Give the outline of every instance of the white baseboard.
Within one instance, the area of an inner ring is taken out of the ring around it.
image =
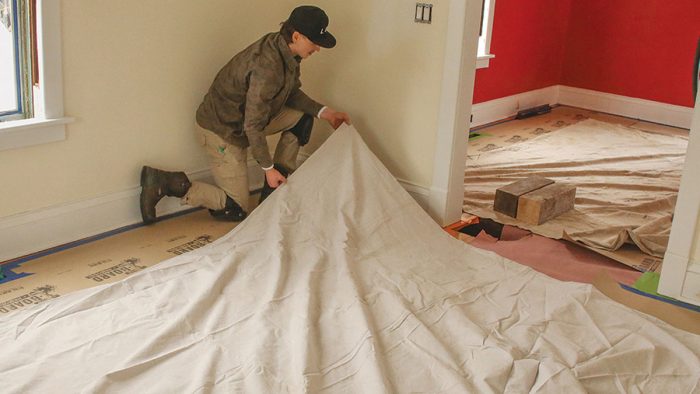
[[[693,108],[628,97],[607,93],[559,85],[544,88],[472,105],[473,120],[470,127],[475,127],[509,118],[517,114],[520,110],[546,104],[559,104],[617,115],[667,125],[689,129],[691,124]]]
[[[473,118],[471,123],[471,127],[477,127],[486,124],[506,119],[515,115],[521,110],[547,104],[553,105],[558,103],[559,93],[559,85],[544,88],[476,104],[472,106],[472,112]]]
[[[140,185],[127,190],[78,202],[65,204],[6,217],[0,219],[0,262],[48,249],[138,223],[142,222],[139,205]],[[164,198],[157,204],[157,215],[161,216],[178,212],[192,207],[180,204],[180,200],[176,198]],[[249,178],[252,190],[260,189],[263,184],[263,171],[252,158],[248,163]],[[406,181],[399,181],[423,207],[427,206],[427,198],[429,194],[426,189]],[[188,173],[189,179],[212,183],[211,172],[207,169]],[[299,160],[303,162],[309,155],[302,154]]]
[[[694,271],[689,269],[686,276],[681,295],[680,299],[689,303],[700,306],[700,274]]]
[[[0,218],[0,261],[4,261],[75,241],[141,222],[139,203],[140,185],[127,190],[82,201],[54,206],[25,213]],[[158,203],[157,210],[159,216],[177,212],[191,207],[180,205],[177,198],[164,198]],[[191,179],[205,181],[211,179],[208,169],[187,174]]]
[[[139,205],[140,185],[131,189],[78,202],[65,204],[11,216],[0,219],[0,262],[33,253],[142,222]],[[164,198],[157,204],[157,213],[159,217],[192,208],[186,205],[181,205],[178,198]],[[251,190],[261,189],[263,182],[263,170],[251,158],[248,163],[248,170]],[[210,171],[206,169],[188,173],[188,177],[192,180],[214,183]]]
[[[449,225],[451,223],[447,223],[449,215],[447,206],[448,196],[448,189],[436,187],[431,187],[428,191],[428,209],[427,211],[432,218],[441,226]]]
[[[408,181],[397,178],[397,180],[402,187],[409,193],[424,210],[428,210],[430,194],[430,189],[413,183]]]
[[[693,108],[680,106],[618,95],[583,89],[564,86],[560,86],[558,102],[560,104],[643,120],[667,125],[689,129],[693,113]]]
[[[700,262],[694,261],[685,256],[680,255],[667,250],[665,254],[661,273],[661,277],[657,290],[659,294],[679,300],[688,303],[700,306]]]

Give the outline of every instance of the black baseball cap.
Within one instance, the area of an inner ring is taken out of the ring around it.
[[[329,21],[327,14],[321,9],[315,6],[304,5],[296,8],[291,12],[288,22],[294,29],[308,38],[313,42],[318,45],[325,48],[333,48],[336,44],[336,39],[330,32],[326,31]]]

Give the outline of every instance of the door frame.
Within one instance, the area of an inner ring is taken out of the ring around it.
[[[696,298],[687,296],[691,291],[687,286],[688,273],[693,272],[700,276],[700,262],[692,260],[693,247],[697,243],[698,237],[697,231],[700,218],[700,181],[696,181],[700,167],[700,93],[698,93],[689,135],[688,147],[672,224],[668,247],[664,257],[658,293],[700,306],[700,296]],[[691,289],[696,294],[700,294],[700,289]]]
[[[433,177],[429,194],[428,213],[442,226],[456,222],[461,218],[464,190],[464,172],[467,154],[467,146],[473,95],[482,0],[450,0],[446,35],[445,52],[434,157]]]
[[[450,0],[447,27],[441,91],[434,157],[433,178],[429,193],[428,212],[442,227],[457,222],[461,218],[464,188],[464,174],[474,86],[480,18],[481,0]],[[700,284],[700,261],[692,261],[693,248],[700,237],[696,234],[700,215],[700,182],[694,181],[692,172],[700,168],[700,94],[698,94],[693,114],[686,158],[673,219],[669,242],[664,258],[658,292],[665,295],[691,303],[700,305],[700,299],[686,297],[689,290],[684,288],[689,273],[696,275]],[[700,294],[700,289],[692,289],[694,294]]]

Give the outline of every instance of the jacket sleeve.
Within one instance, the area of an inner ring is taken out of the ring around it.
[[[250,145],[253,158],[263,167],[268,167],[272,165],[272,159],[270,155],[268,145],[263,131],[271,119],[271,112],[270,103],[276,92],[274,83],[271,83],[275,77],[271,73],[269,68],[260,67],[256,67],[249,73],[248,89],[246,95],[245,111],[243,129],[248,139]]]

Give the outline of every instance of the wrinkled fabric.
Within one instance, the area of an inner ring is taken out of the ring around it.
[[[0,376],[3,392],[139,392],[351,393],[652,392],[698,392],[700,375],[700,338],[611,301],[589,285],[561,282],[450,237],[411,199],[350,126],[343,126],[250,216],[227,235],[206,247],[174,258],[115,283],[73,293],[20,312],[0,317]]]
[[[687,148],[687,138],[653,133],[589,119],[524,142],[469,156],[467,162],[465,177],[464,211],[479,216],[527,229],[537,234],[556,239],[567,238],[601,249],[615,251],[626,243],[634,243],[646,254],[663,257],[667,246],[671,223]],[[518,180],[535,175],[577,186],[574,209],[539,225],[530,225],[492,210],[496,189]]]

